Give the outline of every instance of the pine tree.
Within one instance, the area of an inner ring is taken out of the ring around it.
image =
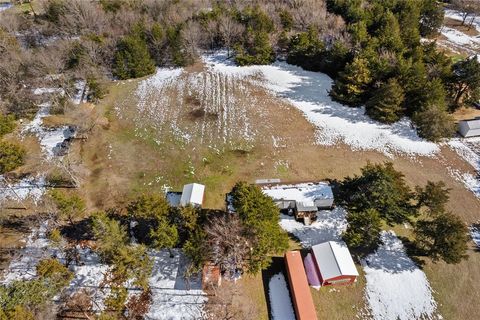
[[[443,23],[444,17],[444,10],[441,5],[437,0],[423,0],[421,8],[420,29],[421,36],[426,37],[432,36],[437,34]]]
[[[334,84],[330,93],[333,99],[351,106],[360,106],[364,101],[366,91],[372,80],[371,74],[367,60],[362,58],[356,57],[351,63],[347,64],[344,71],[340,73]]]
[[[346,177],[341,185],[338,197],[342,204],[347,207],[349,212],[358,211],[358,212],[365,211],[369,209],[375,209],[388,224],[408,222],[410,218],[416,216],[418,213],[412,201],[414,195],[405,181],[404,176],[401,172],[395,170],[392,163],[388,162],[384,164],[374,164],[368,163],[365,167],[361,168],[361,176]]]
[[[233,201],[233,205],[248,233],[247,238],[251,241],[252,245],[248,262],[248,271],[251,273],[256,273],[270,265],[271,261],[269,254],[283,252],[288,246],[288,238],[286,234],[280,227],[278,223],[279,219],[279,213],[278,208],[274,203],[272,199],[264,194],[258,186],[249,184],[242,182],[238,182],[234,187],[232,191]]]
[[[403,51],[404,47],[403,43],[399,24],[397,19],[393,13],[388,11],[381,17],[381,27],[377,30],[376,35],[379,40],[379,45],[383,48],[395,52],[399,53]]]
[[[85,209],[85,203],[83,199],[77,195],[73,194],[69,195],[61,191],[57,190],[52,190],[49,194],[53,200],[56,206],[58,211],[58,215],[60,219],[66,220],[71,224],[69,225],[74,225],[74,220],[82,214]]]
[[[125,79],[142,77],[151,74],[155,71],[155,66],[154,62],[150,56],[147,45],[144,39],[133,35],[123,37],[118,43],[114,59],[114,74],[120,79]]]
[[[393,123],[399,120],[403,113],[402,105],[404,98],[403,90],[396,79],[390,79],[378,89],[374,93],[372,97],[366,102],[366,113],[372,118],[384,123]]]
[[[445,212],[437,215],[431,220],[421,220],[417,222],[414,230],[416,237],[416,246],[432,259],[434,262],[442,260],[449,264],[457,264],[468,257],[466,253],[468,246],[467,244],[469,239],[467,226],[456,216],[449,212]]]
[[[365,254],[375,251],[380,243],[380,235],[382,223],[379,213],[374,209],[369,209],[359,212],[348,212],[347,218],[348,226],[342,237],[349,247],[357,250]]]
[[[171,250],[173,248],[177,245],[179,239],[177,227],[171,224],[165,219],[161,219],[156,222],[156,226],[151,229],[149,235],[152,240],[153,247],[157,249],[161,249],[165,248],[169,250],[171,258],[173,254]]]
[[[415,125],[418,135],[423,138],[436,142],[441,140],[443,138],[451,137],[455,132],[455,125],[453,117],[443,110],[433,105],[414,113],[412,117],[412,120]]]

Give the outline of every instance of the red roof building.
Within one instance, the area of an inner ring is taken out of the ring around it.
[[[291,294],[297,320],[313,320],[317,319],[316,311],[311,294],[306,275],[300,251],[290,251],[285,254],[285,259]]]

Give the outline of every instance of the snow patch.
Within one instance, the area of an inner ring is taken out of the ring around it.
[[[11,184],[0,174],[0,204],[5,202],[9,200],[18,201],[31,200],[36,204],[41,198],[46,191],[47,186],[46,185],[45,176],[30,177],[26,177],[12,184]]]
[[[348,145],[354,150],[377,150],[391,157],[397,154],[402,154],[410,156],[432,156],[439,151],[439,146],[418,137],[409,120],[405,118],[392,125],[385,125],[370,119],[365,113],[364,108],[351,108],[333,101],[328,93],[331,89],[333,83],[332,79],[323,73],[306,71],[299,67],[278,61],[271,65],[239,67],[234,65],[232,61],[227,59],[223,52],[203,57],[210,70],[248,79],[262,85],[280,97],[285,99],[302,111],[308,120],[317,127],[317,144],[330,146],[342,142]],[[258,76],[262,77],[264,81],[257,81]]]
[[[328,241],[341,241],[341,234],[347,229],[346,212],[342,207],[338,207],[330,211],[324,210],[317,212],[317,220],[310,225],[304,225],[303,223],[296,221],[294,217],[282,214],[280,220],[280,225],[283,229],[292,234],[299,239],[303,248],[308,248],[314,245]]]
[[[457,169],[448,168],[451,175],[457,180],[461,182],[480,199],[480,180],[479,176],[480,172],[480,137],[475,137],[473,138],[461,138],[452,139],[446,144],[458,154],[458,155],[472,166],[476,174],[461,172]]]
[[[285,278],[283,274],[281,273],[275,275],[270,279],[269,284],[269,296],[271,308],[271,320],[290,320],[295,319],[295,316],[291,301],[289,292]]]
[[[437,304],[433,297],[430,285],[426,276],[408,256],[405,252],[402,242],[398,239],[393,231],[383,231],[381,237],[383,244],[378,248],[376,252],[366,257],[362,262],[365,271],[366,283],[365,293],[373,319],[378,320],[398,320],[421,319],[442,319],[436,314]]]

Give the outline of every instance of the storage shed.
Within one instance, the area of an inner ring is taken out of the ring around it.
[[[183,187],[183,191],[180,200],[180,205],[182,206],[186,206],[190,204],[194,206],[201,206],[203,203],[204,196],[205,186],[200,184],[194,183],[190,184],[188,184]]]
[[[458,131],[463,137],[467,137],[480,136],[480,118],[474,118],[476,119],[464,120],[460,121],[458,127]]]
[[[348,248],[344,242],[338,242],[331,241],[312,246],[313,257],[319,272],[320,280],[322,286],[331,285],[344,285],[353,283],[359,275]]]
[[[285,260],[292,300],[294,307],[297,320],[308,320],[317,319],[316,311],[308,284],[307,279],[302,261],[301,253],[298,251],[290,251],[285,254]]]

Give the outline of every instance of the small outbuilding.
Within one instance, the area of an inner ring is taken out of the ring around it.
[[[317,268],[321,286],[332,285],[345,285],[354,283],[359,275],[351,255],[345,243],[341,242],[330,241],[312,246],[313,259]]]
[[[200,184],[194,183],[190,183],[192,184],[188,184],[183,187],[183,191],[180,200],[180,205],[183,206],[191,205],[196,206],[202,206],[204,197],[205,186]]]
[[[468,120],[463,120],[459,122],[458,127],[458,131],[463,137],[467,137],[480,136],[480,119],[478,116],[477,118]]]
[[[285,254],[285,259],[291,295],[297,320],[308,320],[317,319],[315,307],[313,301],[302,261],[302,257],[300,251],[290,251]]]

